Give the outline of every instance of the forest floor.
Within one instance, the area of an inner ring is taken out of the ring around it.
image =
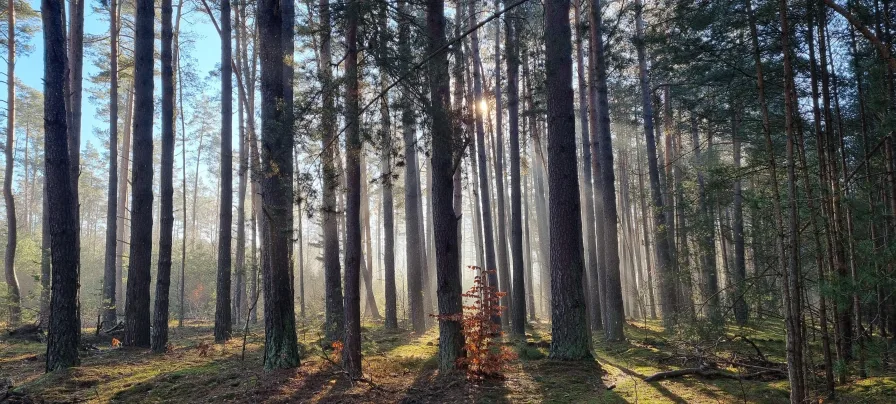
[[[503,379],[472,382],[459,373],[439,374],[436,369],[437,332],[433,330],[421,336],[407,331],[390,332],[369,323],[363,333],[365,382],[350,382],[316,344],[320,336],[312,324],[298,324],[304,357],[298,369],[266,372],[262,370],[263,327],[250,327],[243,361],[242,356],[242,331],[229,343],[211,346],[206,355],[200,355],[199,343],[212,343],[212,326],[208,323],[187,323],[183,328],[171,327],[172,350],[165,354],[152,354],[145,350],[110,348],[108,338],[96,338],[92,330],[84,330],[84,342],[99,348],[83,351],[81,367],[43,375],[45,345],[0,336],[0,382],[0,402],[22,403],[105,402],[263,403],[296,402],[388,403],[397,402],[459,402],[652,403],[730,403],[735,402],[768,403],[787,402],[789,384],[775,368],[748,380],[692,375],[645,383],[644,378],[658,372],[696,366],[694,356],[744,362],[759,355],[768,364],[784,362],[783,325],[771,322],[748,328],[728,328],[725,336],[707,344],[681,342],[698,338],[661,333],[658,323],[638,321],[627,324],[627,341],[618,343],[595,342],[595,361],[559,362],[547,358],[550,337],[548,325],[537,323],[527,334],[527,342],[508,343],[520,356],[509,364]],[[836,402],[861,403],[896,403],[896,374],[871,371],[871,377],[838,387]],[[718,367],[729,375],[748,370]],[[2,385],[12,383],[12,389],[5,395]]]

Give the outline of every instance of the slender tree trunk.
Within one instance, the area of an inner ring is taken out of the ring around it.
[[[262,213],[259,217],[261,223],[262,243],[265,247],[262,257],[262,269],[265,300],[264,308],[265,336],[264,369],[293,368],[299,366],[299,360],[295,326],[295,315],[290,272],[290,249],[292,229],[292,208],[293,142],[292,123],[286,120],[291,114],[285,111],[284,65],[286,61],[283,40],[283,20],[289,16],[277,0],[263,0],[258,3],[257,13],[261,62],[262,127],[261,186]]]
[[[220,5],[221,73],[221,133],[220,156],[220,202],[219,215],[216,296],[215,323],[214,332],[215,342],[220,343],[230,340],[232,330],[231,319],[231,262],[232,218],[232,100],[231,35],[231,10],[230,1],[222,1]]]
[[[162,143],[160,179],[160,191],[161,195],[158,276],[156,284],[155,305],[151,343],[151,347],[154,352],[165,352],[168,341],[169,295],[174,218],[173,205],[173,173],[175,136],[174,131],[174,77],[172,53],[173,32],[172,23],[172,7],[171,0],[162,0],[161,8],[162,20],[161,45],[162,87]]]
[[[67,67],[68,79],[68,91],[69,100],[67,104],[68,142],[72,175],[70,179],[75,202],[73,207],[78,227],[76,234],[76,244],[79,251],[81,250],[80,233],[80,207],[79,190],[80,162],[81,113],[83,76],[85,0],[70,0],[71,7],[69,11],[70,23],[68,50],[68,63]]]
[[[798,213],[796,201],[796,185],[794,151],[795,138],[796,96],[790,59],[790,31],[787,18],[788,11],[787,0],[780,0],[781,43],[783,56],[785,87],[785,130],[787,135],[788,187],[789,211],[788,229],[791,236],[788,240],[789,253],[787,266],[785,267],[783,284],[785,311],[786,339],[788,374],[791,388],[790,403],[802,403],[806,396],[805,388],[804,367],[802,355],[801,322],[801,292],[799,285],[800,271],[799,267]]]
[[[110,11],[110,98],[109,109],[110,115],[109,138],[109,177],[107,197],[106,237],[104,262],[102,326],[112,327],[117,322],[116,303],[116,258],[117,210],[118,158],[118,18],[118,0],[111,0],[109,7]]]
[[[585,289],[586,299],[590,304],[589,310],[591,329],[600,329],[601,321],[601,314],[599,298],[599,293],[593,293],[599,289],[595,286],[598,281],[598,250],[595,231],[595,210],[592,180],[592,158],[590,144],[590,126],[588,111],[590,104],[590,92],[590,88],[585,76],[584,51],[584,25],[580,15],[583,5],[578,2],[573,2],[576,25],[576,53],[579,105],[579,116],[582,140],[583,172],[584,183],[583,187],[584,201],[584,249],[587,260]]]
[[[402,116],[402,125],[405,155],[405,223],[406,227],[407,281],[408,303],[410,311],[410,318],[413,329],[416,333],[421,334],[426,330],[423,289],[425,260],[422,255],[425,245],[421,229],[422,212],[420,210],[419,174],[417,160],[416,125],[416,118],[413,109],[412,92],[405,90],[401,100]],[[405,72],[410,66],[411,55],[410,42],[410,28],[407,22],[399,22],[399,57],[400,71]],[[405,1],[400,1],[398,5],[401,15],[410,12],[409,6]]]
[[[529,186],[528,174],[522,179],[523,185],[523,205],[522,209],[525,241],[524,247],[526,252],[525,259],[525,269],[526,267],[525,279],[528,319],[533,322],[536,320],[535,301],[535,288],[533,271],[532,248],[530,228],[529,191]]]
[[[246,238],[245,202],[247,187],[248,157],[246,147],[245,109],[242,101],[246,97],[244,85],[239,85],[238,90],[238,100],[237,104],[238,114],[238,177],[236,243],[234,270],[236,276],[235,283],[235,290],[233,294],[233,323],[238,325],[247,311],[249,303],[246,294],[246,262],[245,258]],[[243,34],[244,15],[246,11],[240,3],[234,9],[234,20],[236,28],[234,33],[236,37],[236,56],[238,60],[242,57],[245,38]],[[240,72],[240,77],[245,77],[245,72]]]
[[[152,138],[153,122],[153,41],[154,3],[150,0],[138,0],[137,6],[135,46],[135,68],[134,75],[135,85],[133,129],[134,143],[132,183],[132,216],[131,235],[125,316],[125,334],[123,342],[126,346],[150,347],[150,291],[153,215],[152,163],[153,143]]]
[[[15,0],[9,0],[7,13],[8,21],[7,82],[7,117],[6,140],[4,149],[5,159],[5,165],[3,189],[7,222],[7,243],[4,258],[5,279],[7,284],[7,304],[9,315],[9,326],[14,328],[18,326],[21,320],[21,299],[18,281],[15,270],[15,258],[17,242],[17,224],[15,204],[12,187],[14,164],[16,98],[15,87],[15,26],[16,22],[15,9]]]
[[[699,245],[701,275],[701,288],[703,303],[707,316],[712,324],[718,325],[722,322],[719,296],[718,275],[716,264],[714,217],[706,195],[704,174],[702,168],[704,164],[701,155],[700,142],[697,119],[695,113],[690,114],[690,123],[694,157],[697,163],[697,176],[699,208],[702,215],[703,226],[702,235]]]
[[[345,99],[346,111],[346,220],[345,271],[344,279],[345,285],[345,324],[344,347],[342,353],[343,367],[351,379],[359,379],[362,374],[361,364],[360,285],[360,276],[362,255],[361,208],[361,160],[362,146],[360,134],[358,52],[358,23],[361,11],[357,0],[351,0],[346,6],[346,39],[347,55],[345,61],[345,71],[346,93]]]
[[[495,29],[495,85],[494,89],[495,99],[495,139],[494,148],[496,152],[495,167],[495,175],[497,215],[496,221],[497,231],[497,259],[500,276],[499,282],[501,290],[508,293],[501,298],[501,305],[507,308],[508,313],[513,313],[515,309],[515,302],[512,298],[511,269],[508,259],[507,231],[508,225],[505,210],[505,197],[504,128],[503,119],[504,109],[501,82],[500,24],[496,24]],[[509,327],[511,315],[501,317],[505,329]],[[495,11],[500,9],[501,0],[495,0]]]
[[[49,372],[79,365],[80,326],[79,305],[79,257],[76,238],[77,224],[74,214],[75,201],[71,186],[71,173],[67,143],[66,96],[64,89],[66,64],[63,1],[41,0],[41,16],[43,24],[44,72],[44,132],[46,189],[55,192],[46,192],[48,224],[52,248],[52,292],[50,306],[45,370]]]
[[[364,251],[361,262],[361,273],[365,288],[366,295],[365,300],[365,316],[369,314],[375,321],[381,321],[382,317],[379,312],[376,301],[373,288],[373,258],[370,225],[369,193],[366,158],[363,153],[363,145],[360,156],[361,178],[361,198],[362,202],[361,209],[362,236]]]
[[[582,286],[584,278],[584,261],[581,232],[582,225],[576,162],[575,123],[572,86],[572,47],[568,0],[547,0],[545,4],[545,57],[548,121],[548,154],[550,190],[550,225],[552,320],[552,339],[550,353],[551,358],[564,360],[590,358],[590,335],[587,325],[584,294]]]
[[[326,311],[325,335],[327,343],[342,340],[344,319],[341,268],[339,260],[338,217],[336,198],[339,174],[336,169],[335,150],[338,146],[336,135],[336,115],[331,64],[331,20],[329,0],[319,0],[320,20],[320,57],[319,66],[321,86],[324,91],[323,96],[321,123],[322,141],[323,213],[322,224]]]
[[[134,92],[135,80],[131,79],[130,88],[127,95],[126,110],[124,120],[124,133],[121,156],[119,163],[117,204],[116,247],[116,311],[124,314],[125,298],[124,281],[126,276],[124,265],[126,242],[126,234],[127,223],[130,213],[128,206],[128,193],[131,156],[131,140],[134,100]]]
[[[510,148],[510,179],[511,225],[511,250],[513,266],[513,286],[511,290],[513,294],[512,327],[513,334],[519,337],[524,337],[526,322],[526,288],[525,275],[526,267],[524,263],[521,193],[520,144],[519,135],[519,54],[518,45],[519,37],[518,33],[520,26],[517,20],[517,14],[514,10],[505,17],[505,44],[507,55],[507,76],[508,108]],[[499,140],[499,150],[503,147],[503,143]],[[502,112],[499,107],[498,114]]]
[[[380,115],[381,121],[379,139],[381,146],[381,165],[382,197],[383,247],[384,251],[383,264],[385,287],[385,328],[390,329],[398,329],[397,310],[397,298],[395,274],[395,240],[393,190],[392,156],[393,150],[391,116],[389,109],[389,95],[384,95],[381,100],[380,107]],[[388,25],[387,8],[384,3],[378,10],[379,27],[381,35],[379,38],[380,46],[378,50],[381,61],[385,61],[388,50],[387,35]],[[380,66],[381,70],[379,78],[381,89],[387,86],[388,77],[384,70],[384,66]]]
[[[603,324],[606,338],[611,341],[618,341],[624,339],[624,316],[619,264],[617,225],[616,199],[612,144],[611,139],[606,66],[600,16],[595,14],[596,27],[592,37],[595,56],[595,83],[597,95],[598,130],[592,134],[593,146],[597,153],[592,152],[595,160],[600,160],[600,170],[593,170],[600,173],[596,180],[602,181],[603,215],[602,220],[605,227],[604,240],[605,286],[601,297],[603,301],[602,307],[605,314]],[[598,13],[600,9],[600,0],[593,0],[591,13]],[[645,118],[645,122],[653,121]]]
[[[479,111],[476,120],[476,144],[479,169],[478,175],[479,179],[480,202],[482,211],[482,221],[484,229],[485,268],[488,272],[488,285],[501,292],[497,272],[502,272],[506,269],[497,267],[496,259],[492,213],[489,187],[488,170],[486,158],[484,121],[487,117],[487,112],[479,104],[483,102],[482,79],[478,66],[480,64],[478,31],[472,31],[471,36],[471,49],[473,60],[473,96]],[[471,0],[469,4],[471,19],[470,24],[475,26],[477,22],[476,17],[476,0]],[[493,316],[493,321],[500,325],[502,315]]]

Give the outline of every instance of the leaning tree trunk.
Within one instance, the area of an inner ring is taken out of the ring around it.
[[[220,343],[229,340],[232,330],[231,319],[231,265],[232,191],[232,81],[231,54],[231,7],[229,1],[222,1],[220,10],[221,20],[221,128],[220,161],[220,207],[219,212],[216,299],[214,336],[215,342]]]
[[[286,57],[282,40],[284,14],[277,0],[263,0],[258,3],[259,50],[261,62],[262,129],[261,184],[262,216],[259,217],[264,248],[262,256],[262,270],[265,302],[264,307],[265,335],[264,369],[294,368],[299,365],[298,347],[296,337],[294,309],[290,271],[290,249],[292,230],[292,183],[293,167],[292,154],[294,142],[291,123],[286,121],[289,114],[284,109],[284,65]]]
[[[15,258],[17,242],[17,231],[15,203],[12,188],[14,164],[15,110],[15,12],[15,0],[8,0],[8,33],[7,72],[7,102],[8,106],[7,115],[6,144],[4,149],[5,159],[5,167],[3,189],[8,230],[4,261],[5,277],[8,291],[7,302],[9,317],[9,326],[17,327],[21,320],[21,299],[18,281],[15,271]]]
[[[133,129],[134,143],[132,182],[131,235],[125,316],[125,333],[123,343],[127,346],[150,347],[150,290],[152,241],[153,175],[153,92],[154,2],[150,0],[138,0],[137,5],[135,44],[135,64],[134,75],[135,85]]]
[[[76,237],[77,225],[73,207],[76,203],[71,187],[71,174],[67,142],[66,97],[64,90],[66,63],[63,3],[59,1],[41,0],[41,13],[43,28],[44,64],[44,118],[45,176],[48,190],[55,190],[45,194],[51,244],[52,264],[52,292],[50,306],[45,370],[49,372],[79,365],[80,323],[78,295],[79,291],[79,256]]]
[[[319,70],[321,84],[323,91],[321,124],[322,140],[322,174],[323,188],[322,192],[323,212],[322,224],[324,276],[325,280],[325,337],[328,343],[342,339],[344,315],[341,270],[339,259],[338,216],[336,198],[339,176],[335,163],[335,150],[338,146],[336,134],[336,116],[331,65],[331,36],[329,0],[319,0],[320,22],[320,53]]]
[[[152,331],[151,347],[154,352],[164,352],[167,348],[168,339],[169,293],[171,274],[174,214],[173,209],[173,173],[175,136],[174,131],[174,79],[172,51],[173,34],[172,23],[172,0],[162,0],[161,9],[162,18],[161,51],[162,112],[161,116],[162,124],[160,186],[161,199],[160,204],[160,223],[158,277],[156,283],[155,306]]]
[[[590,335],[587,325],[585,302],[582,285],[584,278],[584,261],[581,232],[582,225],[577,172],[575,132],[575,119],[572,88],[571,31],[569,20],[569,0],[547,0],[545,4],[545,59],[548,119],[548,157],[550,212],[551,287],[552,305],[552,340],[549,355],[555,359],[567,360],[590,358]]]

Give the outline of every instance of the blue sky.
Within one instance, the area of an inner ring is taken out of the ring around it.
[[[188,2],[185,6],[181,30],[193,32],[198,41],[191,53],[196,59],[197,68],[198,72],[207,73],[215,68],[220,59],[220,43],[217,32],[206,14],[194,11],[186,13],[188,9],[192,9],[194,2]],[[43,42],[42,33],[38,32],[31,41],[34,50],[29,54],[17,57],[16,74],[18,80],[42,92],[43,86]],[[98,109],[85,94],[82,99],[82,126],[81,130],[82,142],[81,146],[83,151],[89,141],[94,147],[102,148],[102,141],[96,138],[94,128],[106,128],[107,124],[100,118],[96,116]],[[108,36],[108,23],[104,20],[105,16],[94,12],[93,7],[98,4],[98,0],[87,0],[85,13],[85,34]],[[85,57],[84,70],[84,85],[86,90],[89,77],[96,74],[98,70]],[[40,0],[29,0],[34,9],[40,9]],[[155,89],[157,97],[161,89],[157,79]],[[6,94],[4,90],[0,99],[6,101]],[[157,17],[160,10],[156,10]],[[159,46],[157,41],[155,47]]]

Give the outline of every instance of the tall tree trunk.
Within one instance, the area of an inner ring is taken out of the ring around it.
[[[423,289],[425,260],[422,255],[425,246],[421,229],[422,212],[420,210],[419,174],[417,160],[416,119],[413,109],[413,93],[406,89],[402,95],[401,105],[402,111],[402,123],[405,157],[405,207],[407,278],[408,303],[413,330],[421,335],[426,330]],[[412,56],[410,46],[410,28],[408,22],[399,22],[399,70],[403,72],[409,69]],[[410,6],[403,0],[398,3],[400,14],[406,14],[410,12]]]
[[[78,227],[76,234],[76,244],[79,251],[81,250],[80,233],[80,205],[79,194],[81,121],[83,73],[85,0],[70,0],[71,7],[69,11],[70,23],[68,50],[68,92],[69,100],[67,104],[68,142],[72,175],[70,179],[74,197],[76,202],[73,207]]]
[[[507,80],[510,151],[511,248],[513,275],[513,286],[511,290],[513,295],[512,316],[512,331],[515,336],[525,336],[526,314],[526,289],[525,274],[526,268],[524,262],[521,192],[521,183],[519,125],[519,52],[518,45],[519,37],[518,32],[520,28],[516,11],[511,11],[505,18],[505,44],[507,55]],[[498,141],[499,151],[503,146],[503,142]],[[502,189],[499,195],[504,194]],[[500,107],[497,112],[501,113]]]
[[[788,26],[788,11],[787,0],[780,0],[781,45],[783,57],[785,88],[785,131],[787,135],[787,159],[789,163],[787,168],[789,211],[788,230],[790,234],[788,241],[788,263],[783,272],[784,277],[782,286],[784,293],[787,359],[788,367],[788,377],[791,387],[790,400],[793,404],[804,402],[806,395],[802,350],[803,344],[801,336],[802,321],[801,310],[801,291],[799,287],[800,270],[798,261],[799,257],[798,211],[796,203],[796,184],[794,152],[795,137],[796,95],[790,58],[790,30]]]
[[[362,255],[361,266],[361,274],[365,287],[365,316],[369,315],[376,321],[381,321],[382,317],[379,312],[376,301],[373,288],[373,256],[371,244],[370,217],[369,201],[370,203],[367,170],[367,165],[362,146],[362,152],[360,153],[361,181],[361,199],[363,202],[360,209],[362,232],[362,236],[364,251]]]
[[[12,188],[14,161],[16,98],[15,87],[15,0],[9,0],[8,4],[7,73],[7,102],[8,106],[7,115],[6,141],[4,150],[5,158],[5,165],[3,189],[7,222],[7,243],[4,258],[5,279],[7,284],[7,304],[9,315],[9,327],[17,327],[21,320],[21,299],[18,281],[15,271],[15,257],[17,242],[17,227],[15,203]]]
[[[135,80],[131,79],[127,97],[124,121],[124,136],[122,142],[121,158],[119,162],[118,173],[117,198],[116,252],[116,259],[115,263],[116,269],[116,311],[124,314],[125,300],[125,287],[124,282],[126,275],[124,267],[124,259],[126,245],[126,234],[127,223],[130,213],[128,206],[128,192],[131,157],[131,140],[134,100],[134,88],[136,84]]]
[[[508,261],[507,228],[508,228],[507,217],[505,213],[505,181],[503,115],[504,111],[501,83],[500,23],[495,28],[495,85],[494,89],[495,99],[495,140],[494,147],[496,152],[495,167],[495,180],[497,203],[497,219],[496,223],[497,229],[497,262],[501,272],[499,281],[501,290],[508,293],[501,298],[501,304],[509,313],[513,313],[515,309],[512,296],[511,277],[511,268]],[[509,325],[511,315],[501,317],[505,330]],[[499,10],[501,0],[495,0],[495,11]]]
[[[174,131],[174,77],[172,53],[173,32],[172,23],[172,0],[162,0],[161,9],[162,19],[161,48],[162,115],[162,131],[160,183],[160,223],[158,277],[156,283],[155,306],[152,331],[151,347],[154,352],[165,352],[168,340],[169,298],[170,276],[172,261],[173,226],[174,222],[173,201],[173,173],[175,136]],[[229,4],[226,0],[223,4]]]
[[[295,368],[299,365],[298,347],[296,338],[294,305],[290,273],[290,249],[292,229],[292,209],[293,141],[292,124],[286,120],[291,114],[285,111],[284,65],[286,61],[283,41],[283,21],[285,17],[282,5],[278,5],[278,0],[261,0],[258,5],[257,13],[261,62],[262,128],[261,184],[262,214],[259,218],[261,222],[262,243],[265,247],[262,259],[264,294],[265,347],[264,360],[265,369]]]
[[[326,311],[325,335],[328,342],[342,340],[344,319],[341,268],[339,260],[338,217],[336,198],[339,174],[336,169],[335,150],[338,146],[336,135],[336,115],[331,64],[331,20],[329,0],[319,0],[320,18],[320,51],[319,72],[323,95],[321,123],[322,141],[323,214],[322,223]]]
[[[220,161],[220,206],[219,213],[216,300],[214,334],[215,342],[221,343],[230,339],[232,330],[231,303],[230,299],[231,293],[232,189],[232,100],[231,35],[231,10],[230,1],[222,1],[220,5],[221,41],[221,126]],[[285,105],[287,116],[290,109]]]
[[[233,311],[232,319],[238,326],[248,309],[248,303],[246,293],[246,262],[245,258],[246,238],[245,202],[247,187],[248,158],[247,153],[244,103],[240,102],[246,98],[244,85],[239,85],[237,106],[238,112],[238,178],[236,240],[234,271],[236,276],[235,283],[235,290],[233,294]],[[236,26],[235,34],[236,40],[236,56],[238,60],[242,59],[244,43],[247,39],[243,33],[244,16],[246,11],[240,3],[234,9],[234,19]],[[242,81],[247,72],[239,72]]]
[[[438,52],[428,65],[430,104],[429,114],[432,118],[432,193],[433,239],[436,267],[439,315],[444,317],[439,319],[439,368],[445,370],[455,368],[457,359],[462,355],[464,340],[460,319],[446,317],[463,313],[462,304],[457,226],[458,222],[454,207],[454,177],[456,156],[461,152],[455,145],[455,139],[448,114],[449,106],[448,55],[444,52]],[[444,2],[440,0],[428,0],[426,4],[426,26],[429,39],[428,44],[428,53],[436,53],[445,43],[445,29]]]
[[[153,92],[154,2],[150,0],[138,0],[137,5],[135,44],[135,69],[134,73],[135,87],[133,129],[134,143],[132,183],[132,206],[131,235],[125,316],[125,334],[123,342],[126,346],[150,347],[150,291],[153,215],[152,211],[153,206],[153,163],[152,159],[153,147],[152,133],[153,127]]]
[[[529,196],[530,192],[528,175],[523,176],[523,203],[522,211],[523,216],[525,243],[525,266],[526,270],[525,277],[527,308],[529,321],[536,321],[535,300],[535,288],[533,271],[532,248],[530,228],[530,223]]]
[[[672,261],[672,250],[674,246],[670,246],[667,223],[659,177],[652,105],[650,101],[650,88],[643,37],[644,23],[641,17],[643,6],[639,0],[636,4],[636,27],[638,34],[637,47],[645,139],[647,151],[648,171],[653,209],[655,236],[656,271],[659,282],[660,307],[663,318],[664,327],[669,329],[674,326],[679,309],[676,304],[678,293],[677,282]]]
[[[590,323],[593,330],[601,326],[601,314],[599,298],[599,293],[593,293],[598,290],[596,283],[598,283],[598,248],[596,243],[595,224],[594,188],[592,184],[592,161],[588,108],[590,104],[589,87],[585,77],[584,50],[584,25],[580,15],[583,5],[578,1],[573,3],[575,19],[577,70],[579,105],[579,117],[582,140],[583,172],[584,184],[582,188],[584,196],[584,250],[586,258],[586,300],[590,303],[589,307]]]
[[[545,57],[548,123],[548,155],[549,172],[551,276],[552,316],[552,339],[550,353],[551,358],[565,360],[590,358],[590,334],[588,329],[582,284],[584,279],[584,261],[581,232],[582,227],[576,157],[575,130],[575,119],[572,88],[572,50],[568,0],[547,0],[545,4]]]
[[[110,115],[109,134],[109,177],[107,197],[106,237],[104,261],[102,325],[109,327],[113,326],[117,321],[116,304],[116,249],[118,192],[117,193],[118,175],[117,167],[118,161],[118,81],[118,0],[111,0],[109,5],[110,13],[110,96],[109,111]]]
[[[381,167],[382,195],[383,248],[384,252],[383,263],[385,285],[385,328],[390,329],[398,329],[397,310],[397,298],[395,274],[395,244],[392,159],[393,152],[391,115],[389,109],[389,98],[387,94],[382,97],[380,104],[380,115],[381,121],[379,137],[381,148]],[[381,47],[377,50],[381,61],[385,61],[388,50],[387,34],[388,26],[387,8],[384,3],[378,10],[380,36],[378,39]],[[379,79],[381,88],[385,88],[388,84],[388,77],[385,71],[381,69]]]
[[[479,169],[478,175],[479,179],[480,202],[482,211],[482,220],[484,231],[485,268],[488,272],[488,285],[501,292],[497,272],[503,272],[505,268],[498,268],[496,262],[493,222],[489,187],[488,170],[486,158],[484,121],[487,117],[487,112],[482,106],[484,102],[482,87],[482,79],[480,71],[477,67],[480,63],[479,42],[477,31],[472,31],[471,36],[471,51],[473,59],[473,96],[480,113],[476,117],[476,144]],[[471,19],[470,24],[476,26],[476,0],[470,0],[469,5]],[[502,315],[493,316],[493,321],[500,324]]]
[[[66,64],[63,1],[41,0],[41,17],[43,24],[44,76],[44,141],[46,190],[55,190],[45,194],[51,244],[52,264],[52,290],[50,308],[45,370],[49,372],[79,365],[80,330],[79,299],[79,257],[76,238],[77,224],[74,214],[75,201],[71,186],[71,173],[67,143],[66,96],[64,89]]]
[[[595,85],[597,94],[598,130],[592,134],[594,159],[600,161],[600,170],[595,169],[594,173],[601,172],[596,181],[602,181],[603,214],[604,240],[605,287],[601,296],[603,300],[602,308],[605,314],[603,324],[606,338],[611,341],[618,341],[624,339],[624,316],[619,264],[616,200],[612,145],[611,139],[606,67],[600,15],[596,14],[593,18],[596,22],[592,38],[595,57]],[[600,13],[600,0],[593,0],[591,13]],[[651,118],[644,120],[653,122]]]
[[[345,282],[345,331],[342,358],[343,367],[351,379],[358,379],[362,376],[361,361],[360,288],[360,276],[362,256],[361,206],[361,160],[362,146],[360,131],[358,52],[358,27],[361,11],[357,0],[351,0],[346,6],[346,41],[347,53],[345,61],[345,74],[346,90],[345,94],[346,124],[346,235],[344,284]]]

